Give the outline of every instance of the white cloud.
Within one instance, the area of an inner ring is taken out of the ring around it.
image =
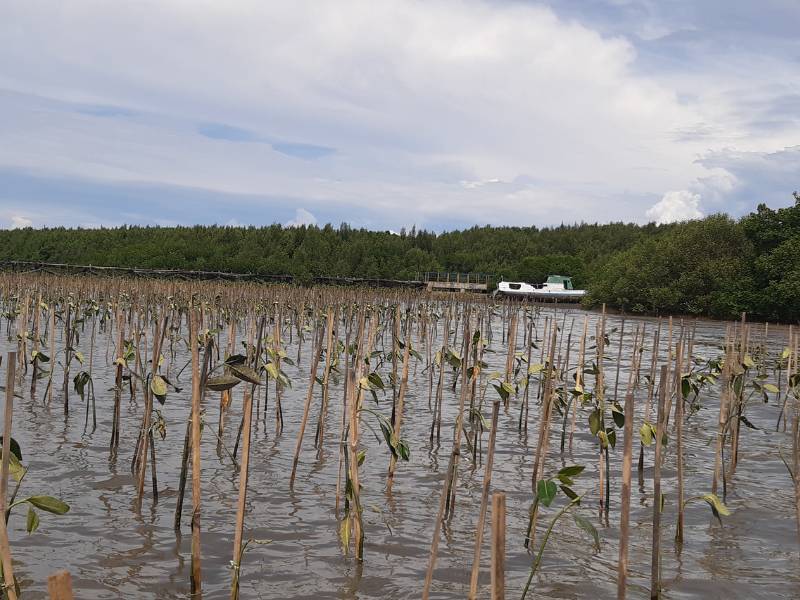
[[[188,3],[178,0],[126,4],[76,0],[54,10],[46,3],[10,3],[0,23],[0,163],[0,167],[116,182],[176,185],[248,196],[242,201],[264,205],[264,197],[280,197],[350,222],[358,217],[394,229],[412,221],[425,227],[431,219],[520,224],[617,218],[641,220],[654,195],[666,190],[688,189],[709,170],[694,158],[729,143],[741,150],[774,151],[799,134],[800,126],[752,132],[735,104],[733,90],[754,78],[792,82],[782,61],[724,61],[708,70],[665,73],[643,68],[631,37],[601,35],[589,25],[561,18],[540,4],[481,0],[342,0],[338,2],[238,0],[236,11],[223,3]],[[273,150],[273,140],[336,150],[313,158],[298,158]],[[247,143],[199,135],[198,124],[212,122],[235,128]],[[649,39],[664,34],[654,21]],[[623,213],[613,198],[629,198]],[[537,182],[508,187],[522,177]]]
[[[659,224],[663,224],[698,219],[702,218],[705,214],[699,209],[700,195],[684,190],[682,191],[671,191],[666,193],[659,202],[646,211],[647,217]]]
[[[296,227],[313,225],[317,225],[317,218],[310,212],[302,207],[295,210],[295,217],[284,225],[287,227]]]
[[[30,227],[33,225],[33,221],[30,219],[21,215],[13,215],[10,217],[11,225],[11,229],[14,229]]]

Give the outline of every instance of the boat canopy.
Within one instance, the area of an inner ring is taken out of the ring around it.
[[[570,290],[574,289],[572,284],[571,277],[558,275],[549,275],[546,282],[548,284],[552,284],[563,285],[564,289]]]

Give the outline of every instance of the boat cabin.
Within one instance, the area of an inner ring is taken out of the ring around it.
[[[557,289],[574,290],[573,285],[571,279],[571,277],[558,275],[549,275],[544,286],[553,289]]]

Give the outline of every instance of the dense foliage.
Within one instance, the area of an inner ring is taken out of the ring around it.
[[[467,230],[439,234],[413,229],[396,234],[349,228],[345,223],[339,226],[283,227],[279,225],[264,227],[197,226],[168,228],[127,226],[109,229],[20,229],[0,232],[0,260],[25,260],[90,265],[287,274],[302,278],[314,276],[347,276],[371,278],[412,279],[425,272],[434,271],[485,273],[508,278],[542,281],[551,273],[560,272],[573,275],[578,286],[589,283],[588,274],[613,254],[664,228],[615,223],[603,225],[577,225],[543,229],[514,227],[474,227]]]
[[[108,229],[23,229],[0,231],[0,259],[151,268],[168,268],[293,275],[303,281],[315,276],[343,276],[398,279],[412,279],[429,270],[487,273],[513,280],[541,282],[551,273],[571,275],[576,286],[590,289],[589,303],[600,303],[631,312],[702,314],[730,319],[745,310],[755,317],[793,321],[800,319],[800,196],[792,207],[773,210],[761,204],[755,212],[738,221],[722,215],[674,225],[586,224],[548,228],[526,227],[479,227],[438,234],[413,228],[398,234],[351,228],[347,225],[315,227],[252,227],[202,226],[165,228],[130,226]]]
[[[639,240],[629,248],[612,256],[591,280],[591,300],[634,312],[685,313],[731,318],[744,311],[758,318],[791,322],[800,320],[800,196],[795,192],[795,206],[773,210],[762,204],[754,212],[737,222],[722,214],[678,225],[662,235]]]

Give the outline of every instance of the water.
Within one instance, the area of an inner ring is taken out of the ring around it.
[[[411,446],[411,461],[399,464],[391,497],[384,492],[389,453],[364,426],[361,437],[368,454],[360,472],[366,539],[363,565],[342,554],[335,505],[342,390],[332,385],[326,444],[318,461],[312,443],[321,393],[316,393],[293,492],[287,485],[308,381],[310,342],[305,342],[300,367],[285,366],[294,388],[283,391],[284,433],[275,435],[274,389],[270,389],[269,412],[255,419],[244,539],[260,540],[250,544],[242,562],[241,598],[408,598],[421,594],[444,475],[451,450],[452,426],[457,399],[447,384],[441,448],[429,444],[428,378],[423,360],[411,366],[402,435]],[[25,533],[25,507],[17,507],[10,520],[11,547],[24,598],[46,598],[46,576],[61,567],[70,570],[77,598],[189,598],[191,479],[188,486],[181,534],[175,535],[173,520],[191,385],[187,370],[179,382],[182,392],[170,392],[162,411],[167,423],[166,439],[156,438],[159,499],[154,505],[148,480],[141,514],[134,510],[135,489],[130,463],[143,405],[140,393],[134,403],[124,394],[119,457],[109,461],[114,368],[106,363],[107,336],[99,333],[93,358],[99,422],[95,433],[84,433],[84,407],[74,390],[70,394],[71,413],[64,417],[59,366],[52,404],[43,405],[44,381],[32,398],[29,379],[17,387],[13,429],[29,471],[19,496],[51,493],[72,506],[64,517],[42,513],[38,532]],[[742,429],[741,454],[735,480],[729,485],[727,503],[732,512],[721,528],[704,502],[689,503],[686,512],[685,542],[680,552],[675,547],[675,471],[672,445],[667,453],[662,482],[667,502],[662,520],[664,598],[800,598],[797,533],[791,480],[778,454],[791,448],[788,434],[774,432],[780,406],[772,399],[768,404],[755,401],[747,416],[759,430]],[[534,598],[590,598],[614,596],[616,585],[618,514],[622,438],[611,457],[612,479],[610,523],[598,516],[597,443],[587,430],[588,408],[580,412],[572,452],[559,455],[560,427],[554,423],[545,473],[551,474],[569,463],[587,465],[574,488],[588,494],[580,510],[599,530],[602,548],[596,553],[587,536],[567,517],[556,526],[534,585]],[[216,432],[219,394],[209,392],[204,403],[207,424],[202,438],[202,561],[204,597],[228,598],[239,478],[226,453],[217,451]],[[512,399],[509,413],[501,409],[492,487],[507,494],[506,590],[509,598],[519,597],[533,558],[522,545],[531,498],[531,473],[540,408],[532,402],[528,437],[517,433],[519,400]],[[456,513],[441,539],[432,598],[463,598],[467,595],[483,475],[464,455],[460,467]],[[685,430],[685,481],[687,497],[710,492],[719,396],[718,386],[701,394],[702,410],[688,420]],[[628,597],[649,598],[652,497],[652,449],[647,450],[644,487],[637,486],[635,467],[638,446],[635,442]],[[697,324],[696,355],[718,356],[725,324],[702,321]],[[232,449],[240,417],[242,386],[238,386],[226,423],[225,444]],[[503,371],[506,357],[497,316],[488,370]],[[565,332],[574,318],[572,362],[575,358],[585,312],[569,310]],[[605,377],[612,395],[618,334],[612,332]],[[483,550],[480,596],[488,597],[489,544]],[[772,328],[768,346],[778,353],[785,346],[786,330]],[[626,342],[629,346],[634,323],[648,325],[648,345],[656,321],[641,318],[626,323]],[[563,499],[540,513],[538,540]],[[378,410],[391,414],[391,392],[379,396]],[[637,394],[637,428],[642,421],[644,385]],[[545,313],[564,319],[564,311],[544,310],[537,321],[540,336]],[[625,348],[621,376],[623,390],[631,351]],[[189,359],[183,350],[171,368],[173,374]],[[89,326],[79,348],[89,357]],[[3,353],[17,348],[4,337],[0,347]],[[608,330],[620,325],[615,316],[608,321]],[[643,372],[649,367],[649,352],[644,353]],[[597,315],[589,312],[590,332]]]

